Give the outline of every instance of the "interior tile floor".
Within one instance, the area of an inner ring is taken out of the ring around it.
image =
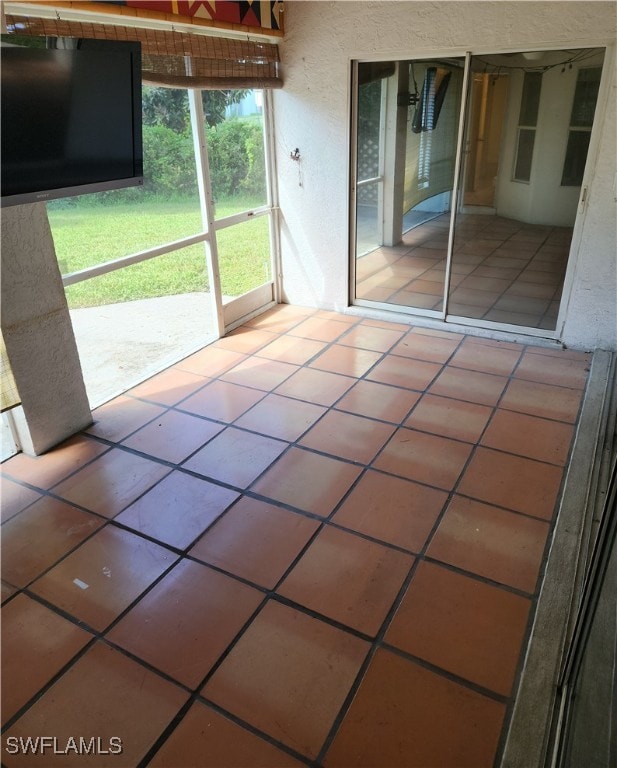
[[[478,214],[460,214],[457,218],[453,251],[448,313],[458,316],[550,330],[555,330],[572,235],[572,228],[531,225],[497,216]],[[412,229],[403,235],[402,243],[395,247],[381,246],[356,260],[356,298],[422,309],[442,311],[445,276],[447,244],[450,214],[443,214]]]
[[[71,752],[71,738],[101,753],[87,764],[118,766],[327,766],[492,766],[499,761],[586,382],[589,355],[509,343],[282,305],[95,410],[93,427],[40,458],[18,455],[2,464],[2,757],[4,765],[84,765],[84,756]],[[8,737],[56,736],[54,746],[36,754],[8,753]]]

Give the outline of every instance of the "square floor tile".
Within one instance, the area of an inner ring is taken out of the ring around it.
[[[325,348],[326,343],[308,339],[285,335],[278,338],[257,352],[257,356],[297,365],[303,365]]]
[[[202,565],[188,560],[182,560],[107,634],[107,638],[191,689],[199,684],[264,598],[263,593]]]
[[[304,320],[289,331],[289,335],[297,336],[318,341],[327,342],[331,342],[338,338],[349,329],[349,324],[340,322],[336,319],[315,315]]]
[[[169,411],[140,429],[123,442],[124,446],[153,456],[162,460],[176,464],[180,463],[224,429],[224,425],[176,411]]]
[[[277,393],[283,395],[325,406],[331,406],[356,382],[353,378],[310,368],[301,368],[280,386],[276,389]]]
[[[239,488],[246,488],[288,447],[287,443],[271,438],[258,435],[231,427],[227,428],[184,464],[184,468]]]
[[[399,428],[373,464],[375,468],[399,476],[445,490],[451,490],[455,485],[472,451],[472,446],[460,442],[404,428]]]
[[[442,364],[447,362],[460,343],[458,338],[453,339],[430,336],[412,332],[410,332],[393,348],[392,353],[399,356],[408,357],[429,362],[438,363]]]
[[[67,553],[100,528],[104,521],[93,515],[57,500],[48,497],[44,497],[2,526],[2,577],[16,587],[24,587]]]
[[[233,421],[264,397],[264,392],[257,390],[222,381],[215,381],[182,402],[179,406],[182,410],[208,418],[229,423]]]
[[[172,472],[163,481],[133,504],[116,518],[117,522],[127,526],[155,539],[180,549],[185,549],[213,523],[238,497],[239,493],[182,472]]]
[[[71,659],[93,637],[83,630],[25,595],[21,594],[2,608],[2,719],[3,725],[68,663]]]
[[[386,352],[403,337],[403,332],[394,329],[373,327],[366,325],[358,325],[350,330],[346,335],[339,339],[339,344],[350,346],[381,352]]]
[[[461,347],[453,356],[449,364],[456,367],[481,372],[510,376],[521,355],[520,351],[493,346],[489,346],[479,343],[464,343]]]
[[[274,360],[253,356],[242,362],[222,376],[222,380],[241,385],[245,385],[252,388],[267,391],[273,390],[298,370],[298,366]]]
[[[360,320],[360,325],[391,330],[406,332],[409,330],[409,325],[407,324],[384,321],[368,317]]]
[[[531,603],[528,599],[427,562],[421,562],[384,638],[385,642],[458,676],[504,696],[510,696],[522,648]]]
[[[18,591],[16,587],[3,580],[0,580],[1,596],[1,602],[4,603]]]
[[[270,436],[294,442],[326,412],[324,407],[275,394],[269,394],[235,422],[237,426]]]
[[[358,482],[332,519],[335,523],[388,543],[417,552],[422,549],[448,497],[447,493],[400,478],[368,470]]]
[[[575,427],[562,422],[552,421],[497,408],[493,418],[481,441],[483,445],[503,451],[563,466],[567,460]]]
[[[251,491],[304,511],[313,513],[322,517],[327,517],[344,495],[361,472],[361,468],[334,458],[327,457],[302,449],[293,447],[277,461],[253,487]]]
[[[280,508],[249,497],[243,497],[202,537],[190,551],[190,555],[247,580],[268,588],[274,587],[317,529],[320,523],[316,520]]]
[[[41,488],[48,489],[98,456],[109,450],[108,446],[82,435],[77,435],[42,455],[37,457],[31,457],[21,452],[2,464],[2,473],[16,479]]]
[[[343,375],[361,378],[382,356],[380,352],[334,344],[324,351],[310,363],[310,367]]]
[[[420,361],[412,358],[402,357],[390,353],[366,376],[370,380],[405,388],[423,391],[433,380],[441,369],[441,365],[429,362]]]
[[[318,535],[296,565],[277,590],[279,594],[316,612],[373,637],[377,634],[395,600],[414,561],[414,557],[327,525]]]
[[[247,322],[247,325],[254,328],[259,328],[273,332],[283,333],[302,322],[308,316],[315,314],[315,308],[296,306],[285,304],[280,304],[268,311]]]
[[[500,403],[501,408],[566,422],[572,424],[576,422],[582,395],[580,390],[514,379],[509,384]]]
[[[583,390],[587,380],[589,365],[585,360],[573,360],[569,358],[559,358],[553,355],[544,355],[525,352],[514,374],[518,378],[548,384],[552,384]]]
[[[150,768],[194,768],[198,765],[202,768],[220,768],[224,766],[258,766],[262,768],[300,768],[304,765],[276,747],[233,722],[200,702],[196,701],[154,757],[149,763]]]
[[[442,436],[475,443],[481,435],[492,413],[492,409],[482,405],[429,394],[425,394],[406,421],[405,426],[419,430],[433,433]]]
[[[27,507],[35,501],[41,498],[41,494],[34,490],[11,480],[5,476],[0,476],[0,511],[2,523],[4,523]]]
[[[393,433],[395,428],[393,426],[352,414],[331,410],[300,440],[300,445],[363,464],[368,464]]]
[[[365,380],[360,380],[353,387],[336,405],[337,409],[380,420],[399,424],[414,406],[420,397],[419,393],[413,391]]]
[[[483,501],[546,520],[552,519],[562,478],[562,468],[529,459],[511,455],[485,448],[478,448],[467,469],[458,490],[462,494]]]
[[[277,334],[264,330],[253,328],[245,325],[240,327],[213,343],[213,348],[219,348],[226,349],[246,354],[252,354],[277,338]]]
[[[127,392],[131,396],[168,406],[175,405],[211,381],[211,379],[173,367],[165,370]]]
[[[204,696],[233,714],[308,757],[316,758],[351,687],[369,648],[368,643],[305,614],[274,602],[270,601],[252,623],[204,688]]]
[[[174,553],[129,532],[108,525],[33,584],[31,591],[97,630],[102,631],[178,558]]]
[[[92,412],[94,423],[87,431],[91,434],[115,442],[120,441],[153,419],[161,416],[166,411],[162,407],[149,402],[145,402],[122,395],[104,404]]]
[[[187,371],[194,374],[210,378],[214,378],[228,370],[247,358],[245,354],[235,351],[208,346],[203,349],[178,362],[175,366],[177,369]]]
[[[530,594],[534,593],[549,531],[548,523],[503,510],[460,496],[454,496],[444,515],[427,551],[429,556],[500,583],[517,588]]]
[[[494,761],[505,714],[504,705],[383,649],[378,649],[324,761],[325,768],[334,768],[387,766],[391,768],[425,768],[429,766],[456,768],[463,766],[492,766]]]
[[[104,749],[122,747],[122,753],[87,757],[87,765],[115,765],[125,767],[138,765],[187,700],[188,694],[119,652],[98,642],[82,656],[6,733],[6,737],[23,737],[44,734],[56,736],[59,748],[67,744],[70,737],[99,738]],[[53,756],[48,749],[44,755],[3,755],[3,761],[9,767],[20,766],[85,765],[85,758],[78,756],[74,763],[68,755]],[[112,737],[120,739],[121,744],[109,741]]]
[[[475,403],[488,406],[496,405],[508,381],[505,377],[447,366],[430,388],[431,394],[444,396]]]
[[[335,320],[339,322],[345,323],[349,326],[355,325],[358,321],[357,317],[332,310],[319,309],[314,316],[321,318]]]
[[[66,500],[109,518],[113,517],[170,472],[170,468],[153,461],[120,449],[114,448],[85,467],[60,484],[54,487],[53,492]]]

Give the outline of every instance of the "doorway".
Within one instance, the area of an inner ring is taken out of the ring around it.
[[[461,323],[548,336],[556,334],[575,221],[580,205],[584,173],[603,64],[603,48],[475,55],[372,63],[357,62],[353,124],[356,128],[352,159],[352,194],[356,236],[352,262],[352,303]],[[372,176],[366,172],[369,148],[375,161]],[[373,126],[370,145],[365,139],[368,125]],[[369,220],[371,238],[364,237]]]

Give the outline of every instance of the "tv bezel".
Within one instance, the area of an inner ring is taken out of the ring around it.
[[[121,50],[131,54],[132,102],[133,166],[135,172],[132,176],[109,180],[87,182],[74,186],[67,186],[5,195],[3,190],[0,190],[0,207],[5,207],[53,200],[93,193],[142,186],[144,182],[143,168],[142,120],[141,91],[142,87],[141,68],[141,43],[137,41],[102,40],[93,38],[61,38],[75,40],[88,40],[91,45],[90,50],[102,49],[113,50]],[[42,38],[2,34],[1,41],[20,47],[28,48],[27,41]]]

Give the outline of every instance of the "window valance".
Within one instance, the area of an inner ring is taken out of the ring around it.
[[[282,86],[278,48],[277,44],[155,29],[140,28],[103,23],[68,21],[57,19],[28,17],[6,15],[7,30],[12,34],[39,36],[68,37],[139,41],[142,46],[142,74],[144,82],[154,85],[173,87],[208,89],[262,88],[277,88]]]

